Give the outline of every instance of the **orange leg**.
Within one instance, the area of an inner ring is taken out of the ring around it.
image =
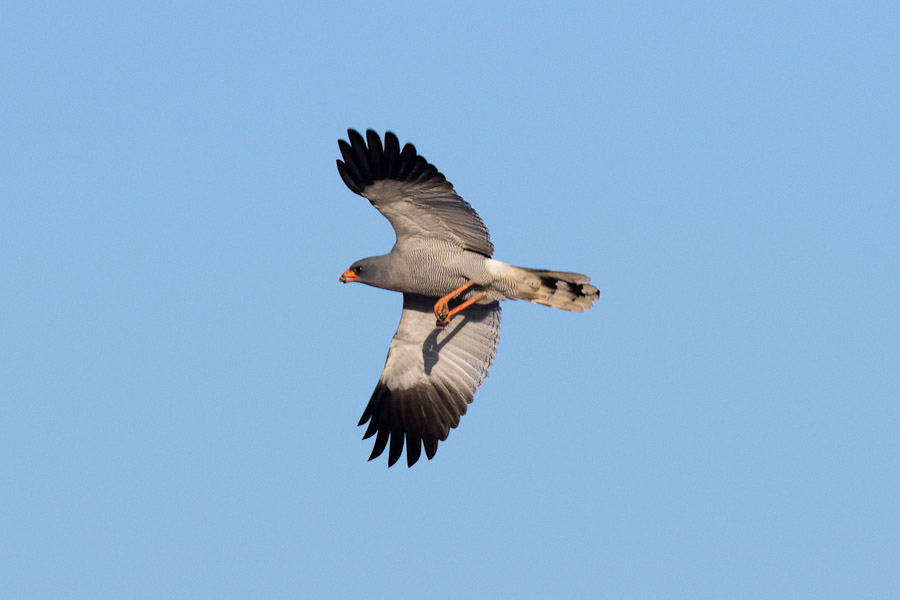
[[[464,302],[450,311],[447,317],[447,322],[455,315],[459,313],[473,304],[484,298],[487,295],[483,293],[477,296],[470,299]]]
[[[485,297],[485,293],[464,302],[452,310],[449,310],[449,301],[472,287],[475,283],[470,281],[439,299],[435,304],[434,311],[437,318],[436,325],[437,329],[443,329],[449,322],[451,317],[457,314],[472,304]]]

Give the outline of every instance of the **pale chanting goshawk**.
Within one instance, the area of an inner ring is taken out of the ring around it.
[[[348,130],[349,142],[338,140],[342,159],[336,162],[341,177],[350,190],[368,199],[390,222],[397,236],[390,253],[358,260],[340,276],[340,282],[358,282],[403,293],[403,309],[397,332],[392,339],[383,371],[358,425],[368,424],[363,440],[376,435],[369,461],[381,455],[390,441],[388,465],[392,466],[402,454],[405,439],[409,467],[419,459],[423,445],[429,460],[435,455],[438,446],[458,424],[488,373],[499,342],[500,300],[518,299],[575,312],[589,310],[600,294],[583,274],[517,267],[492,259],[493,247],[486,226],[472,207],[456,193],[450,182],[409,143],[401,148],[397,136],[387,131],[383,142],[375,131],[367,130],[365,139],[356,130]]]

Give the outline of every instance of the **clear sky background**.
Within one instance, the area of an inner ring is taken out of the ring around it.
[[[900,588],[900,11],[896,3],[378,3],[10,3],[0,11],[0,594],[12,598],[897,598]],[[514,264],[588,273],[603,294],[592,312],[576,315],[520,302],[505,304],[499,355],[473,406],[432,461],[386,469],[386,457],[366,463],[371,447],[356,424],[380,373],[400,312],[400,294],[337,281],[355,259],[388,251],[394,240],[388,221],[342,185],[334,164],[346,128],[393,130],[441,169],[490,226],[497,258]]]

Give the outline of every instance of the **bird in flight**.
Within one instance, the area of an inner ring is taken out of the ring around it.
[[[396,233],[396,242],[389,253],[356,261],[340,277],[341,283],[357,282],[404,293],[400,323],[390,345],[384,369],[358,425],[369,424],[363,438],[376,437],[369,461],[381,455],[389,443],[388,466],[395,464],[402,455],[405,439],[408,467],[418,462],[423,446],[428,460],[434,457],[438,446],[459,423],[490,368],[499,342],[500,300],[518,299],[575,312],[589,310],[600,294],[584,274],[517,267],[492,259],[493,247],[486,226],[473,208],[454,191],[452,184],[409,143],[401,148],[397,136],[386,131],[383,142],[377,133],[368,129],[365,137],[351,128],[347,141],[338,141],[343,160],[337,160],[338,173],[351,191],[364,197],[389,220]]]

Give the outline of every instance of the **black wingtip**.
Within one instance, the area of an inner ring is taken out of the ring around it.
[[[388,467],[393,466],[399,459],[402,456],[404,444],[404,435],[402,431],[398,430],[392,430],[390,437],[390,447],[389,452]]]
[[[369,424],[362,439],[368,439],[375,436],[375,442],[368,460],[372,461],[382,455],[385,449],[389,449],[388,456],[388,467],[392,466],[397,463],[402,456],[405,437],[406,442],[407,462],[408,467],[412,467],[420,458],[423,445],[429,461],[437,450],[438,438],[430,435],[418,433],[393,426],[389,422],[388,410],[392,394],[390,389],[379,380],[359,421],[358,426]]]
[[[371,461],[379,457],[383,452],[387,444],[389,436],[389,429],[379,429],[374,446],[368,460]]]
[[[407,432],[406,436],[407,456],[407,463],[408,467],[412,467],[418,460],[421,454],[421,436],[412,432]]]
[[[446,182],[444,175],[439,172],[437,168],[417,153],[415,146],[410,143],[405,144],[401,150],[397,136],[389,131],[384,134],[384,144],[375,130],[367,129],[365,138],[356,130],[348,129],[348,142],[343,140],[338,141],[343,161],[338,160],[337,165],[341,178],[350,190],[362,196],[364,189],[376,181],[388,179],[392,180],[440,184]]]
[[[434,457],[437,451],[438,445],[439,440],[435,437],[431,436],[423,437],[423,443],[425,450],[427,459],[430,460]]]

